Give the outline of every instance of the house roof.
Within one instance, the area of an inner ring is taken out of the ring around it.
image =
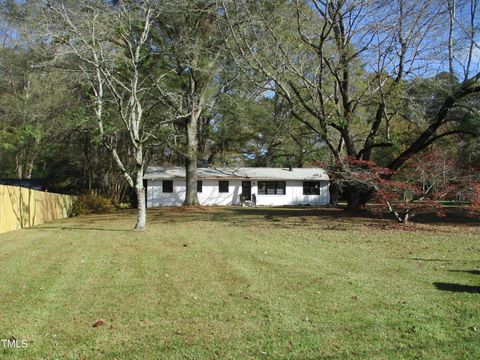
[[[231,168],[215,168],[197,168],[197,175],[199,179],[241,179],[282,180],[330,180],[324,169],[318,168],[292,168],[292,171],[288,168],[273,168],[253,167]],[[168,168],[151,166],[147,168],[144,178],[148,180],[159,179],[186,179],[185,167]]]

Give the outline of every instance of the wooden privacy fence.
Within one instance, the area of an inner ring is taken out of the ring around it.
[[[0,185],[0,233],[6,232],[19,229],[41,224],[50,221],[68,217],[76,198],[73,196],[39,191],[26,188],[12,186]]]

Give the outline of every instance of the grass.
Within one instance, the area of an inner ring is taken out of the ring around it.
[[[15,349],[0,346],[0,359],[216,359],[480,359],[480,230],[477,222],[423,223],[405,227],[384,220],[348,217],[342,211],[310,209],[219,208],[197,209],[160,209],[149,212],[149,225],[145,233],[131,232],[135,217],[131,211],[69,219],[0,235],[0,339],[28,339],[28,347]],[[103,326],[91,326],[99,319],[106,321]]]

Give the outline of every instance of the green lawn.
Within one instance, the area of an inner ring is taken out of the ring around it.
[[[168,209],[150,211],[148,230],[143,233],[131,232],[136,216],[131,210],[107,215],[79,217],[0,235],[0,339],[28,339],[28,347],[18,349],[4,348],[0,342],[0,358],[89,359],[344,359],[480,359],[480,230],[477,223],[421,224],[403,229],[391,221],[346,217],[342,211],[307,209],[222,208],[218,209]],[[102,327],[91,326],[99,319],[106,321]]]

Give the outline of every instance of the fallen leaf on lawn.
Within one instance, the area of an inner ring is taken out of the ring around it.
[[[100,319],[101,320],[98,320],[91,326],[95,327],[99,327],[105,325],[105,321]]]

